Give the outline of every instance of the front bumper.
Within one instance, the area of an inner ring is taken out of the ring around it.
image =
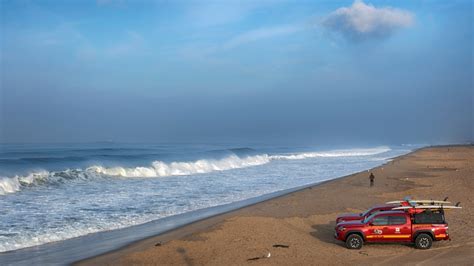
[[[334,233],[334,238],[338,240],[345,241],[345,232],[343,231],[337,231],[337,228]]]

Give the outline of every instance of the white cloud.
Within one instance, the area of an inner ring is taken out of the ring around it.
[[[357,0],[349,7],[343,7],[338,9],[327,16],[323,21],[323,26],[330,30],[341,33],[344,37],[355,40],[360,40],[372,38],[382,38],[390,36],[395,31],[400,28],[407,27],[413,24],[414,16],[411,12],[390,7],[377,8],[372,5]]]

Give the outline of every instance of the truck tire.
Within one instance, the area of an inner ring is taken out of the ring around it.
[[[363,239],[360,235],[356,234],[352,234],[348,236],[346,240],[346,247],[349,249],[358,249],[362,248],[363,244]]]
[[[428,249],[432,246],[433,240],[431,236],[427,234],[423,233],[422,233],[418,235],[415,240],[415,244],[416,248],[421,249]]]

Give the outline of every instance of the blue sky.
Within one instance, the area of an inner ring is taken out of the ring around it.
[[[473,128],[473,1],[159,1],[102,1],[1,1],[1,95],[0,135],[2,142],[76,142],[109,140],[129,142],[204,141],[235,139],[247,140],[294,139],[311,142],[455,142],[472,140]]]

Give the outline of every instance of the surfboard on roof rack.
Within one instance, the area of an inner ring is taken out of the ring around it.
[[[405,197],[404,200],[390,201],[385,203],[388,204],[400,204],[402,205],[407,203],[410,205],[438,205],[442,204],[442,205],[452,203],[449,201],[447,201],[448,197],[447,197],[443,200],[431,200],[433,199],[427,200],[414,200],[409,197]]]
[[[402,210],[419,209],[458,209],[462,209],[462,207],[461,206],[447,205],[420,205],[416,206],[407,206],[395,207],[391,209],[394,210]]]
[[[399,204],[408,203],[412,205],[434,205],[447,204],[451,204],[451,202],[450,201],[432,200],[410,200],[408,201],[390,201],[385,203],[388,204]]]

